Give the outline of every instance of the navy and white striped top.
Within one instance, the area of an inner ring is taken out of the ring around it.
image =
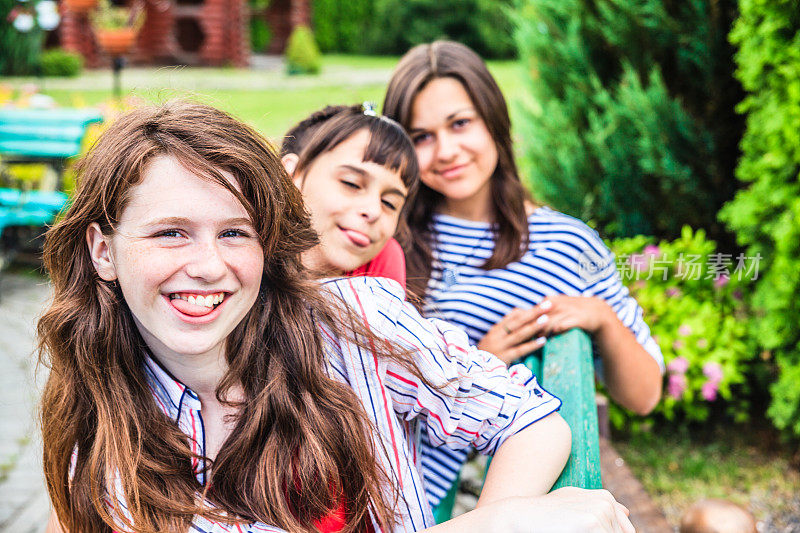
[[[416,531],[434,525],[420,473],[419,436],[422,426],[434,444],[458,448],[472,446],[490,455],[510,436],[559,409],[561,401],[540,388],[528,369],[521,364],[508,368],[493,356],[470,345],[463,331],[441,320],[426,320],[404,299],[405,291],[396,281],[379,278],[356,277],[327,282],[325,286],[336,302],[342,301],[356,312],[365,325],[380,337],[393,341],[403,350],[413,351],[418,369],[436,388],[422,383],[412,371],[394,361],[378,358],[373,352],[323,330],[330,377],[350,386],[361,402],[374,426],[373,438],[378,457],[385,472],[390,475],[400,496],[396,504],[398,523],[384,529],[373,519],[374,531]],[[184,431],[193,454],[204,455],[205,441],[201,404],[196,394],[171,376],[153,360],[147,358],[144,371],[156,405]],[[189,530],[198,533],[277,533],[283,530],[269,524],[257,523],[243,526],[221,523],[197,516]],[[113,516],[130,519],[121,483],[117,478],[106,502]],[[195,460],[193,466],[201,484],[205,482],[202,464]]]
[[[549,295],[593,296],[602,298],[612,307],[624,325],[633,332],[637,340],[663,369],[663,357],[642,317],[642,310],[623,285],[617,272],[613,255],[594,230],[579,220],[545,207],[539,207],[528,218],[530,240],[527,253],[519,260],[503,268],[487,271],[480,268],[491,255],[494,248],[494,231],[489,223],[469,221],[442,214],[433,215],[433,266],[427,290],[425,312],[427,316],[441,318],[464,329],[472,344],[477,344],[491,327],[515,307],[528,308],[536,305]],[[423,434],[422,455],[423,470],[429,502],[435,507],[455,480],[466,457],[468,451],[429,447]]]

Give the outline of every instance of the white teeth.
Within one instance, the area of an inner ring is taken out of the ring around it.
[[[224,292],[205,295],[187,295],[184,293],[174,293],[170,294],[170,300],[181,299],[193,305],[205,306],[206,307],[211,307],[222,302],[224,298]]]

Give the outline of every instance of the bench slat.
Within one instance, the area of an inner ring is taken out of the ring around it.
[[[594,364],[591,341],[588,335],[581,330],[573,329],[563,334],[550,338],[543,349],[541,358],[542,370],[536,375],[541,377],[541,384],[549,392],[562,399],[561,415],[571,428],[573,437],[570,457],[561,475],[554,485],[553,489],[568,486],[573,486],[591,489],[602,488],[600,470],[599,437],[597,410],[595,398]]]
[[[0,109],[0,124],[17,123],[25,123],[49,125],[72,125],[76,124],[85,126],[91,123],[102,121],[102,116],[98,110],[94,109]]]
[[[24,160],[49,159],[65,159],[79,154],[82,140],[88,126],[92,123],[103,121],[99,111],[92,109],[0,109],[0,154],[16,156]]]
[[[82,125],[62,125],[58,126],[48,125],[40,125],[14,123],[10,124],[0,124],[0,139],[15,140],[53,140],[80,141],[83,137],[85,133],[85,127]]]
[[[53,223],[54,217],[54,213],[50,210],[41,209],[31,210],[27,210],[9,209],[0,207],[0,234],[6,227],[19,226],[32,226],[39,227],[46,226]]]
[[[40,140],[35,141],[29,140],[4,140],[0,139],[0,153],[14,156],[18,156],[23,159],[30,158],[55,158],[62,159],[75,156],[80,153],[81,147],[79,140],[70,142],[66,141]]]
[[[67,204],[68,197],[65,193],[58,191],[21,191],[17,189],[0,188],[0,206],[7,208],[20,208],[41,209],[48,210],[54,214],[58,212]]]

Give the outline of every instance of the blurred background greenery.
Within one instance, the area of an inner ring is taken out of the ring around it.
[[[625,453],[653,491],[697,494],[695,479],[716,480],[745,499],[760,485],[746,472],[761,472],[763,480],[776,477],[775,465],[798,467],[800,457],[800,277],[800,0],[351,0],[312,0],[312,27],[303,29],[286,61],[257,56],[250,69],[170,67],[126,69],[122,79],[128,95],[123,104],[112,102],[109,72],[82,69],[73,58],[48,58],[48,73],[65,71],[77,77],[55,79],[36,67],[43,40],[41,34],[20,40],[10,19],[18,1],[0,0],[0,48],[14,51],[15,64],[0,61],[0,105],[29,105],[32,93],[44,94],[63,107],[101,106],[110,120],[123,108],[178,96],[198,99],[230,111],[276,141],[295,122],[324,105],[372,100],[379,103],[397,57],[416,44],[443,37],[466,43],[486,58],[511,106],[517,154],[525,181],[536,199],[589,222],[608,240],[623,274],[635,268],[637,276],[623,279],[641,304],[668,363],[662,404],[645,419],[613,407],[610,416]],[[269,2],[250,0],[252,50],[265,51],[274,33],[260,15]],[[682,275],[686,257],[719,258],[725,268],[691,280]],[[730,437],[743,434],[768,435],[769,446]],[[799,481],[794,469],[778,492],[790,494]],[[757,259],[757,269],[742,276],[736,261]],[[722,459],[741,452],[741,473],[729,474],[737,461]],[[651,270],[659,261],[669,265],[666,279]],[[764,466],[757,451],[776,459]]]

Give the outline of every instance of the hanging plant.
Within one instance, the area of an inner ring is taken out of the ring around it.
[[[92,21],[98,45],[106,51],[111,56],[120,56],[126,54],[133,45],[143,22],[144,16],[141,4],[137,3],[130,7],[112,6],[108,0],[100,0],[98,8],[92,15]]]
[[[70,11],[81,14],[86,13],[92,10],[97,4],[97,0],[62,0],[66,8]]]

